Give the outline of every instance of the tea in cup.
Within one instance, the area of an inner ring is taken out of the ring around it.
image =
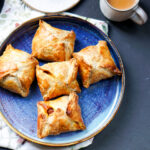
[[[130,19],[136,23],[140,25],[144,24],[147,21],[148,17],[145,11],[140,7],[139,7],[138,3],[139,5],[139,0],[100,0],[100,6],[101,10],[105,17],[113,21],[117,21],[120,22],[125,20]]]

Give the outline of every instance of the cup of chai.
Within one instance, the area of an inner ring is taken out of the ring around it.
[[[102,12],[104,16],[110,20],[118,22],[124,21],[128,19],[130,19],[136,23],[140,25],[145,24],[148,19],[148,17],[145,11],[138,5],[140,0],[100,0],[100,7]]]

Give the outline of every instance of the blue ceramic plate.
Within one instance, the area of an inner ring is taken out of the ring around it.
[[[52,146],[65,146],[75,144],[89,139],[97,134],[105,128],[113,118],[118,109],[122,99],[124,91],[125,81],[125,77],[124,70],[121,58],[118,52],[113,44],[109,38],[101,31],[93,25],[86,21],[73,17],[61,15],[56,15],[52,16],[48,16],[36,18],[25,23],[15,30],[5,41],[2,45],[0,51],[2,55],[3,50],[4,51],[7,44],[11,43],[15,48],[23,50],[31,54],[31,45],[33,37],[38,27],[38,23],[39,19],[41,19],[60,29],[71,30],[75,31],[76,35],[75,50],[76,52],[87,46],[91,45],[95,45],[100,40],[106,40],[108,44],[110,51],[115,62],[119,69],[123,71],[122,77],[116,76],[110,79],[101,81],[97,83],[92,85],[87,89],[81,87],[82,91],[79,95],[79,102],[82,112],[83,119],[85,124],[87,128],[86,130],[61,134],[57,136],[49,136],[43,139],[37,138],[37,110],[36,103],[43,100],[39,89],[36,80],[35,80],[30,89],[30,93],[28,97],[23,98],[18,95],[1,88],[0,89],[0,108],[1,114],[4,119],[9,126],[17,133],[24,138],[33,142],[45,145]],[[40,62],[41,65],[43,62]]]

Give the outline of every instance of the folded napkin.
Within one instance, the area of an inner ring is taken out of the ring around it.
[[[0,35],[1,33],[0,40],[0,46],[2,43],[9,34],[16,28],[24,22],[30,19],[40,16],[45,15],[44,13],[41,13],[31,9],[24,4],[21,0],[5,0],[5,2],[4,6],[0,15]],[[87,141],[72,146],[56,148],[52,147],[48,147],[29,142],[19,136],[10,129],[4,122],[0,116],[0,147],[11,148],[9,149],[20,150],[66,150],[77,150],[81,148],[86,147],[91,144],[92,144],[93,140],[93,138]],[[69,13],[62,13],[65,14],[77,17],[84,19],[92,23],[102,30],[103,32],[107,34],[108,32],[108,28],[107,24],[103,21],[98,20],[77,15]]]

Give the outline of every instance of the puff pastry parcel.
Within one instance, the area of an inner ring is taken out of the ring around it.
[[[86,128],[84,124],[82,119],[80,107],[78,104],[78,96],[73,92],[68,96],[64,96],[60,97],[55,100],[49,101],[41,101],[37,103],[38,113],[37,130],[37,134],[39,138],[43,138],[49,135],[56,135],[65,132],[81,130],[83,130]]]
[[[97,45],[95,46],[89,46],[76,53],[73,54],[73,57],[77,59],[79,66],[79,72],[81,76],[83,84],[84,87],[88,88],[90,85],[91,84],[95,83],[103,79],[109,78],[115,75],[121,75],[121,71],[117,68],[113,59],[111,55],[106,42],[104,41],[99,41]]]
[[[33,57],[29,54],[23,51],[16,49],[15,49],[10,45],[9,44],[1,57],[0,55],[0,86],[11,91],[15,93],[17,93],[24,97],[25,97],[29,94],[29,90],[30,86],[34,79],[35,73],[35,68],[38,63],[38,61]]]
[[[63,30],[53,27],[45,22],[40,20],[39,23],[39,27],[33,39],[32,44],[32,55],[37,58],[42,60],[51,61],[62,61],[69,60],[74,50],[74,45],[76,36],[74,32],[72,31],[67,31]]]
[[[48,63],[42,66],[37,66],[36,71],[36,73],[38,84],[44,100],[48,100],[55,97],[68,94],[73,91],[78,92],[80,92],[80,88],[78,83],[76,79],[78,70],[78,65],[76,59],[72,58],[74,59],[72,59],[68,61],[58,62]]]

